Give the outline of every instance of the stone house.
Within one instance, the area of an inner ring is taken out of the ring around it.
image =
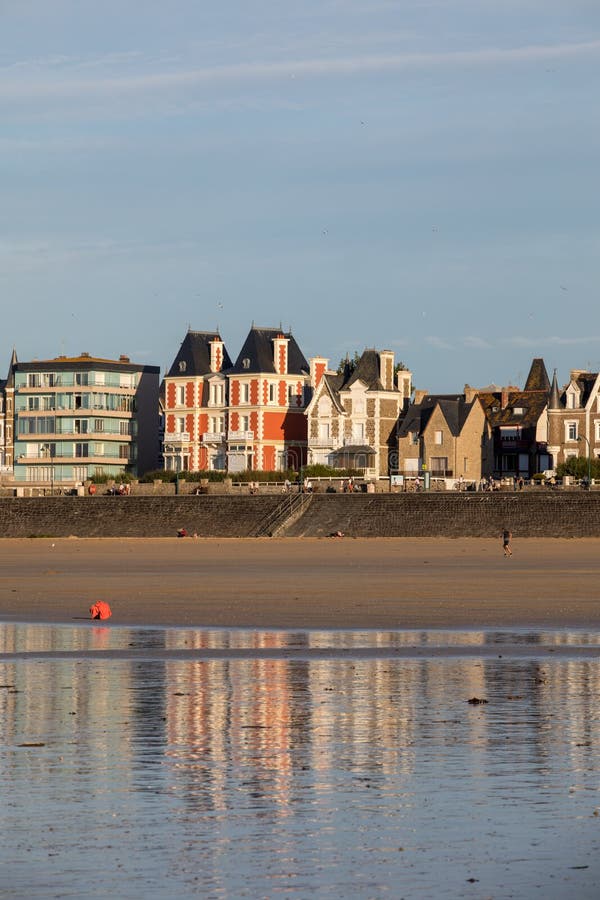
[[[523,389],[508,387],[495,390],[481,389],[477,393],[493,435],[494,453],[493,471],[497,477],[531,476],[550,467],[550,459],[548,453],[548,403],[550,392],[550,384],[543,358],[534,358]]]
[[[336,467],[363,469],[368,477],[383,477],[389,474],[390,462],[395,465],[397,448],[396,433],[399,418],[408,405],[412,389],[412,374],[404,367],[395,373],[394,352],[385,350],[366,349],[353,367],[348,360],[342,373],[327,371],[317,381],[312,399],[305,410],[308,423],[308,462]]]
[[[547,468],[552,468],[572,457],[584,456],[600,458],[600,373],[592,373],[581,370],[571,370],[569,383],[559,390],[555,370],[552,382],[548,407],[548,444],[547,449],[550,456],[550,464]]]
[[[464,394],[432,395],[424,391],[416,392],[415,398],[401,422],[398,435],[398,473],[411,477],[428,470],[432,477],[462,478],[466,481],[477,481],[490,474],[493,462],[491,429],[475,390],[467,388]]]

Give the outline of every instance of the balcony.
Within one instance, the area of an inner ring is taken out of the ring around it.
[[[318,438],[314,439],[309,439],[309,448],[319,449],[323,448],[327,449],[329,448],[333,448],[336,443],[333,438]]]
[[[227,434],[227,440],[231,442],[252,442],[254,439],[254,431],[229,431]]]
[[[202,433],[202,439],[203,443],[208,444],[219,444],[225,441],[225,433],[208,432]]]
[[[164,436],[164,444],[181,444],[190,442],[190,432],[176,432],[172,433],[166,432]]]

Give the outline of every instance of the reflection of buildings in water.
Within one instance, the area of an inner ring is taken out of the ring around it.
[[[434,741],[449,748],[470,745],[483,772],[516,740],[524,741],[542,770],[554,756],[565,754],[581,768],[597,733],[595,706],[600,686],[600,667],[596,660],[558,659],[502,658],[502,645],[494,658],[361,659],[356,653],[332,659],[239,659],[106,662],[97,657],[41,662],[45,676],[42,691],[38,664],[0,662],[0,684],[16,684],[19,695],[0,690],[0,704],[7,740],[44,740],[49,731],[61,727],[61,738],[77,746],[77,752],[122,759],[124,755],[170,762],[166,773],[173,790],[182,792],[187,807],[226,810],[231,801],[231,781],[233,773],[243,794],[272,805],[277,816],[292,814],[298,791],[328,784],[339,767],[383,777],[418,771],[420,749]],[[433,647],[441,638],[434,633],[362,633],[362,637],[328,633],[291,634],[234,632],[156,632],[143,636],[131,631],[133,646],[168,646],[193,648],[233,646],[261,648],[326,646],[367,646],[415,645]],[[107,628],[59,629],[9,625],[0,628],[0,646],[6,652],[46,649],[103,649],[115,631]],[[543,643],[597,643],[597,635],[547,635]],[[486,643],[486,633],[474,632],[456,639],[477,646]],[[491,701],[484,707],[467,707],[466,700],[474,695]]]

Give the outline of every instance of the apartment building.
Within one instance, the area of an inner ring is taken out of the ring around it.
[[[42,361],[16,362],[11,366],[14,383],[14,481],[66,484],[82,483],[99,476],[117,477],[125,471],[138,475],[158,466],[158,409],[159,367],[132,364],[126,355],[114,360],[93,357],[88,353],[82,353],[77,357],[69,358],[64,356]]]

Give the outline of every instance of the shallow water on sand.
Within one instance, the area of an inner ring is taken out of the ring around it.
[[[600,893],[600,648],[600,635],[586,632],[274,632],[132,629],[86,625],[79,628],[0,624],[1,802],[0,897],[309,897],[485,897],[596,898]],[[424,656],[397,655],[398,648],[426,648]]]

